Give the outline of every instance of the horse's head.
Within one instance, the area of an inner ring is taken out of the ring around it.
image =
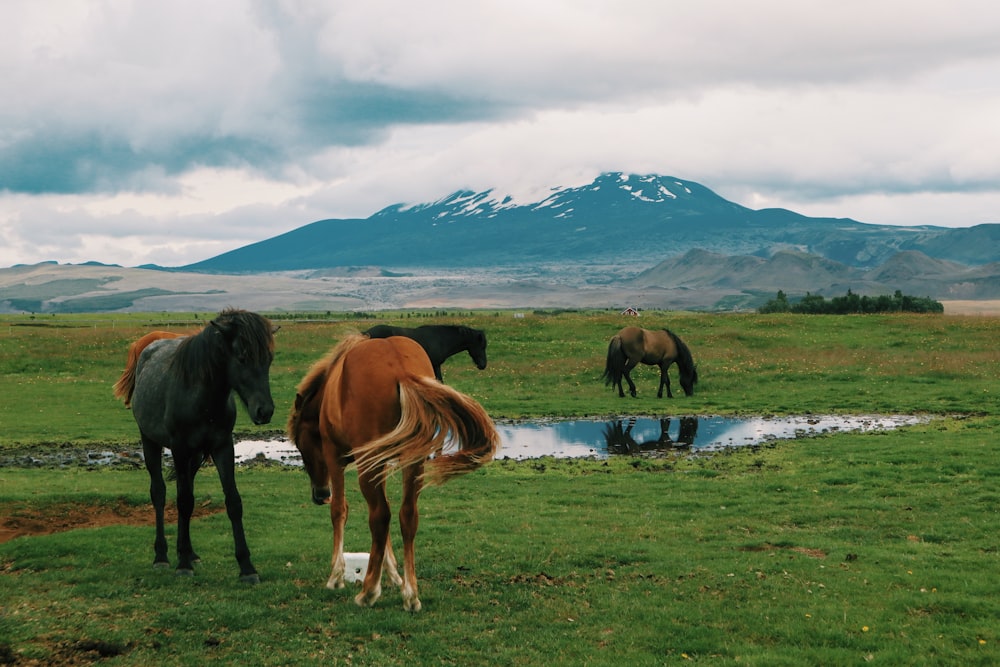
[[[230,384],[245,405],[254,424],[260,425],[269,423],[275,409],[269,383],[269,370],[274,357],[274,333],[278,330],[266,318],[251,312],[239,310],[226,310],[211,322],[211,326],[221,334],[228,348],[227,363],[227,374]]]
[[[698,375],[696,366],[692,365],[688,371],[681,369],[680,378],[680,382],[686,396],[690,396],[693,395],[694,387],[698,380]]]
[[[470,328],[468,331],[468,351],[471,358],[479,370],[484,370],[487,366],[487,356],[486,352],[487,342],[485,331]]]
[[[287,426],[287,433],[291,441],[296,445],[302,457],[304,468],[310,478],[312,491],[311,496],[314,503],[320,505],[329,503],[331,496],[328,468],[323,453],[323,446],[319,426],[319,397],[313,392],[306,395],[297,392]]]

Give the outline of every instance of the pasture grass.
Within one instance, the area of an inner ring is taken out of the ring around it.
[[[648,328],[671,327],[692,349],[701,377],[694,396],[683,398],[675,368],[671,380],[678,396],[673,402],[655,397],[658,370],[642,365],[634,372],[639,397],[620,399],[601,380],[609,338],[632,319],[605,312],[516,313],[500,311],[415,319],[402,313],[383,313],[378,321],[411,326],[427,323],[461,323],[487,330],[489,367],[479,372],[463,352],[442,367],[446,382],[478,399],[494,418],[602,416],[621,414],[672,415],[831,413],[1000,413],[1000,395],[996,383],[1000,354],[996,342],[998,319],[978,316],[907,315],[830,316],[670,313],[647,313],[638,321]],[[212,313],[150,316],[114,315],[102,320],[69,315],[0,317],[0,425],[0,447],[49,443],[130,443],[138,439],[131,415],[112,395],[111,387],[123,368],[127,345],[152,329],[193,330],[211,318]],[[240,436],[282,430],[298,383],[309,367],[347,334],[367,329],[375,321],[335,315],[307,320],[276,319],[280,325],[271,379],[277,414],[271,426],[253,427],[246,418],[237,421]]]
[[[836,434],[699,458],[501,461],[422,494],[416,559],[424,612],[403,613],[398,591],[388,586],[374,609],[356,608],[350,590],[326,591],[331,537],[328,515],[309,501],[307,477],[298,469],[247,466],[237,473],[246,512],[247,535],[262,584],[239,585],[228,520],[223,512],[196,519],[191,534],[203,561],[192,579],[151,568],[153,527],[122,525],[19,538],[0,546],[0,661],[44,664],[103,655],[102,664],[341,664],[654,665],[692,662],[750,665],[960,664],[989,665],[1000,663],[1000,469],[997,319],[981,317],[644,314],[643,326],[670,326],[693,348],[701,379],[695,396],[657,401],[652,369],[638,374],[639,398],[620,399],[598,381],[608,338],[626,323],[614,313],[480,313],[432,319],[436,323],[459,321],[488,330],[490,367],[479,373],[461,356],[444,364],[445,381],[478,398],[495,418],[627,414],[932,413],[938,419],[886,433]],[[62,315],[43,327],[0,321],[1,443],[11,449],[46,443],[135,443],[134,422],[110,394],[130,340],[167,322],[133,316],[98,326]],[[0,468],[0,505],[39,512],[65,505],[148,505],[148,479],[142,470],[26,470]],[[315,322],[282,322],[272,380],[279,429],[301,374],[346,333],[371,324],[337,318]],[[351,474],[346,549],[368,550],[364,505]],[[197,504],[219,507],[223,498],[213,470],[205,469],[196,484]],[[384,317],[406,326],[422,323],[391,312]]]
[[[994,664],[1000,657],[1000,537],[996,534],[1000,447],[983,432],[998,426],[996,418],[940,421],[883,434],[835,435],[699,459],[582,461],[569,460],[501,461],[422,495],[417,551],[423,613],[407,615],[393,587],[373,609],[357,609],[348,590],[326,591],[331,533],[326,510],[312,505],[302,470],[244,467],[239,474],[249,541],[263,580],[259,586],[239,585],[227,518],[219,513],[195,520],[192,537],[203,560],[192,579],[151,568],[152,527],[121,526],[18,539],[0,546],[0,640],[23,659],[43,659],[58,647],[103,643],[122,651],[110,664],[199,664],[210,660],[259,665],[298,664],[620,664],[653,665],[691,660],[727,664]],[[142,471],[45,471],[3,470],[2,502],[41,507],[48,503],[143,502],[147,483]],[[367,529],[361,497],[352,478],[347,486],[354,513],[347,526],[346,549],[367,551]],[[207,469],[196,486],[199,504],[221,503],[219,486]]]

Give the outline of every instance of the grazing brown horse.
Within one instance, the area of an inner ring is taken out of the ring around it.
[[[318,504],[329,503],[333,528],[333,551],[327,589],[344,587],[345,564],[343,546],[347,507],[344,486],[344,468],[356,462],[361,490],[367,502],[372,543],[367,571],[355,602],[360,606],[372,606],[380,596],[383,570],[401,589],[405,611],[420,611],[421,605],[418,595],[414,556],[414,543],[418,522],[417,499],[426,478],[428,483],[439,483],[473,470],[491,459],[499,445],[499,437],[487,412],[471,398],[437,381],[428,355],[416,341],[402,337],[371,339],[359,334],[344,339],[330,354],[316,363],[299,385],[287,432],[300,451],[312,485],[312,500]],[[399,516],[404,548],[404,573],[401,579],[389,537],[390,510],[385,491],[385,479],[394,467],[402,471],[403,494]],[[458,450],[444,453],[445,446],[457,442]]]
[[[651,330],[630,326],[622,329],[612,338],[609,344],[605,370],[603,376],[606,385],[617,386],[620,397],[624,397],[622,378],[626,380],[630,388],[630,395],[636,397],[636,387],[629,373],[640,363],[658,366],[660,370],[660,382],[658,388],[657,397],[662,398],[664,385],[666,388],[668,397],[672,398],[668,369],[670,365],[676,362],[679,370],[681,385],[686,395],[690,396],[698,379],[697,371],[689,348],[677,335],[667,329],[659,330]]]
[[[148,345],[157,340],[182,337],[190,334],[185,334],[166,331],[154,331],[144,335],[130,345],[127,355],[126,367],[121,376],[113,387],[115,397],[124,400],[125,408],[130,408],[135,381],[135,372],[138,359],[142,352]]]

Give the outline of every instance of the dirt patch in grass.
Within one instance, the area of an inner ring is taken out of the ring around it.
[[[11,665],[19,667],[46,667],[50,666],[71,667],[92,665],[107,659],[125,655],[131,650],[131,646],[114,644],[98,640],[82,639],[84,640],[61,640],[45,644],[51,653],[45,659],[26,658],[15,653],[9,646],[0,645],[0,665]]]
[[[114,525],[155,525],[154,511],[151,505],[131,505],[121,500],[113,504],[85,505],[73,503],[62,503],[30,508],[0,508],[0,544],[22,536],[44,535],[84,528],[96,528]],[[208,502],[195,507],[194,517],[205,516],[225,511],[224,506],[215,506]],[[175,504],[168,504],[165,509],[165,523],[176,524],[177,510]]]

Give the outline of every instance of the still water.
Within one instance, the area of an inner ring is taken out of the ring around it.
[[[855,416],[810,416],[780,418],[695,416],[655,418],[643,417],[627,417],[605,420],[569,420],[498,422],[496,426],[501,438],[501,447],[495,458],[528,459],[550,456],[566,458],[605,458],[618,455],[641,456],[657,455],[681,449],[694,453],[716,451],[728,448],[759,445],[776,440],[806,437],[835,432],[883,431],[927,421],[921,417],[901,415]],[[237,460],[244,462],[260,456],[293,465],[301,465],[301,458],[295,446],[286,440],[238,442],[236,446]]]

